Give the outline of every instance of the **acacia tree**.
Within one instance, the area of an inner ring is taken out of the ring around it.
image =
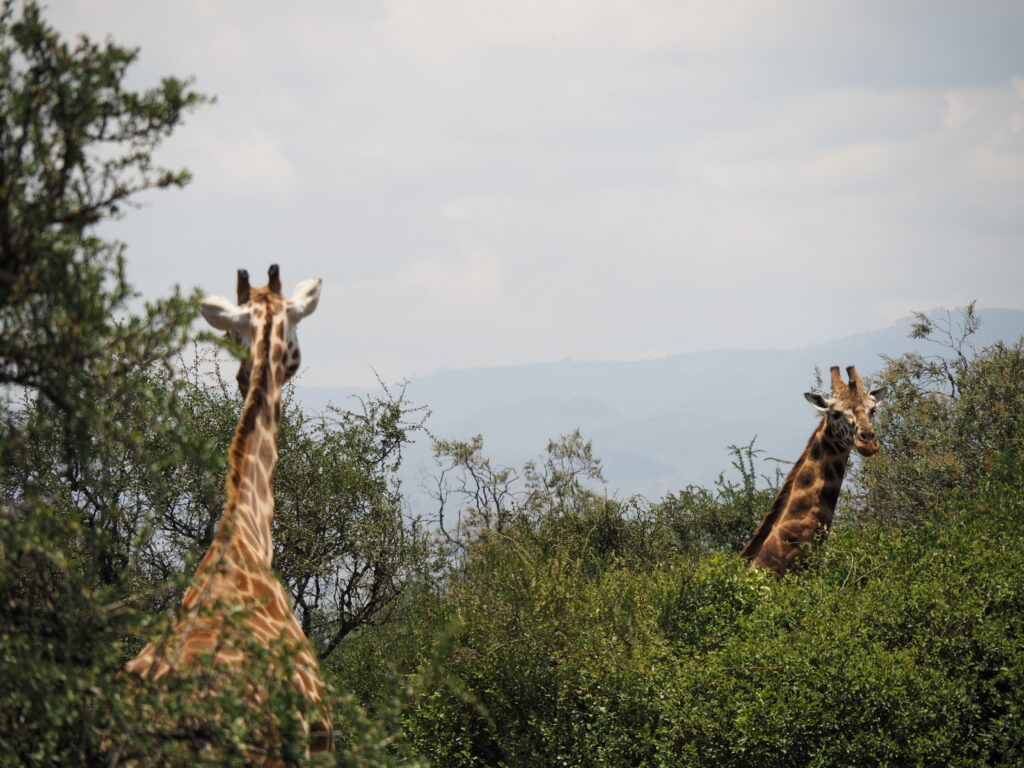
[[[36,3],[26,1],[17,15],[14,0],[6,0],[0,11],[0,381],[5,417],[0,430],[0,472],[10,472],[6,505],[29,503],[45,479],[32,471],[60,473],[64,498],[91,510],[79,517],[88,531],[101,535],[110,546],[99,546],[99,577],[110,585],[126,564],[125,553],[116,551],[124,521],[115,498],[88,498],[89,476],[108,471],[123,453],[139,454],[145,442],[135,419],[124,420],[125,411],[136,411],[147,431],[168,429],[175,419],[175,389],[153,382],[149,372],[156,365],[168,366],[187,339],[195,305],[176,291],[169,299],[147,304],[139,315],[127,311],[134,293],[125,276],[124,246],[95,236],[96,223],[119,214],[141,192],[156,187],[184,186],[188,172],[165,169],[152,160],[153,149],[179,125],[187,112],[207,100],[182,80],[166,77],[158,87],[142,92],[125,89],[122,80],[138,52],[109,42],[100,46],[83,37],[71,45],[46,24]],[[40,465],[32,456],[45,447],[58,451],[62,460],[56,465]],[[177,461],[174,450],[150,465]]]
[[[352,631],[363,626],[385,622],[408,582],[418,573],[428,553],[424,533],[416,520],[405,517],[398,473],[404,447],[422,427],[423,410],[411,406],[402,392],[361,399],[354,411],[330,405],[323,414],[308,414],[297,401],[293,384],[286,385],[278,436],[279,458],[275,478],[274,567],[291,593],[304,633],[314,642],[321,658],[327,658]],[[149,519],[156,533],[136,548],[137,564],[144,581],[159,585],[177,573],[191,570],[189,563],[206,551],[222,512],[225,456],[242,406],[234,382],[227,382],[216,365],[212,377],[199,359],[180,368],[178,437],[152,432],[146,453],[161,454],[171,449],[170,441],[184,437],[196,448],[215,452],[215,464],[188,460],[165,467],[156,477],[141,475],[127,461],[122,467],[118,494],[131,502],[137,520]],[[156,588],[149,594],[153,611],[167,606],[167,593]]]
[[[878,430],[883,448],[874,460],[860,463],[853,478],[859,492],[853,499],[855,513],[862,518],[905,524],[927,517],[937,502],[959,488],[967,488],[986,476],[994,456],[1019,449],[1024,435],[1024,395],[1019,384],[1024,374],[1024,339],[1002,342],[976,350],[973,336],[983,322],[971,303],[956,313],[941,310],[930,315],[919,312],[909,337],[930,343],[934,354],[911,353],[889,359],[877,378],[890,389],[886,406],[879,415]]]
[[[534,526],[552,519],[582,514],[604,497],[587,486],[587,481],[604,483],[601,461],[594,453],[590,442],[577,430],[548,441],[544,457],[539,461],[528,461],[520,472],[513,468],[495,464],[484,454],[482,436],[476,435],[470,441],[450,440],[434,440],[434,455],[437,472],[432,493],[438,504],[436,518],[444,555],[460,559],[466,555],[472,543],[486,532],[501,533],[515,523],[525,521]]]
[[[188,172],[169,170],[153,162],[152,152],[181,122],[186,113],[206,100],[182,80],[166,77],[158,87],[140,93],[123,87],[124,76],[138,52],[109,42],[100,46],[83,37],[71,45],[46,24],[36,3],[24,2],[18,15],[13,0],[5,0],[0,11],[0,390],[4,417],[0,430],[0,471],[6,478],[5,514],[12,515],[37,500],[40,487],[49,487],[50,501],[65,500],[85,511],[76,518],[95,538],[91,545],[101,582],[112,585],[128,562],[118,545],[125,522],[116,497],[89,497],[90,477],[117,465],[120,454],[140,454],[146,431],[169,430],[175,419],[175,391],[149,376],[153,366],[167,366],[186,341],[195,305],[177,292],[168,299],[147,304],[140,315],[126,310],[134,293],[125,276],[123,245],[96,237],[95,224],[118,214],[143,190],[186,184]],[[182,448],[145,465],[158,472],[161,462],[175,463]],[[60,461],[46,464],[38,460],[41,449],[58,453]],[[59,475],[60,489],[46,479],[46,473]],[[138,413],[139,419],[123,419],[127,411]]]
[[[425,568],[428,551],[425,533],[417,520],[405,520],[398,474],[403,448],[421,428],[425,411],[410,407],[401,392],[394,395],[385,388],[383,397],[362,399],[354,411],[331,406],[321,416],[307,416],[292,400],[285,409],[281,435],[281,457],[277,477],[275,535],[279,551],[274,563],[291,592],[305,633],[315,641],[322,659],[328,657],[350,633],[362,626],[386,622],[406,586]]]
[[[432,494],[438,505],[436,517],[440,539],[446,556],[457,558],[465,556],[469,543],[484,530],[501,531],[518,515],[524,493],[518,486],[520,475],[514,468],[493,464],[483,453],[483,437],[477,434],[469,440],[439,439],[434,441],[433,448],[437,473],[434,479],[435,485]]]
[[[109,42],[100,46],[83,37],[72,46],[46,25],[35,2],[26,2],[16,18],[13,0],[5,0],[0,13],[0,333],[0,383],[21,385],[41,394],[70,419],[79,437],[111,425],[107,405],[126,396],[119,384],[138,367],[169,358],[183,342],[194,310],[179,294],[147,307],[139,317],[123,312],[133,291],[125,279],[123,245],[102,240],[92,233],[95,223],[119,214],[139,192],[156,187],[184,186],[188,172],[165,169],[152,160],[153,149],[179,125],[187,112],[205,100],[184,81],[166,77],[158,87],[141,93],[124,88],[123,78],[138,52]]]
[[[238,679],[200,668],[195,675],[142,683],[119,671],[143,641],[166,629],[173,617],[159,609],[174,603],[192,570],[189,561],[208,542],[223,505],[224,455],[239,414],[238,397],[181,376],[176,366],[187,342],[197,296],[174,295],[132,312],[134,293],[127,280],[123,245],[98,238],[94,225],[124,212],[145,189],[186,185],[188,172],[162,168],[152,154],[191,109],[207,101],[184,80],[168,78],[146,92],[127,89],[123,80],[138,52],[109,42],[99,45],[83,37],[70,44],[48,25],[33,0],[0,0],[0,628],[0,765],[244,765],[254,749],[269,749],[286,765],[302,764],[305,736],[294,715],[306,705],[267,653],[254,652]],[[271,706],[253,706],[253,688],[266,692]],[[366,720],[367,742],[379,740],[374,722]],[[366,747],[360,765],[380,751]],[[364,739],[353,725],[351,740]]]
[[[151,477],[188,456],[196,463],[212,462],[212,453],[172,438],[169,452],[146,457],[146,441],[156,433],[175,437],[180,416],[176,387],[151,376],[154,369],[167,371],[188,337],[194,304],[178,292],[133,314],[127,303],[135,295],[126,278],[123,246],[97,237],[95,224],[121,213],[141,191],[185,184],[189,175],[158,166],[152,151],[204,99],[183,80],[169,78],[147,92],[127,89],[123,79],[137,52],[110,42],[98,46],[84,37],[70,44],[45,22],[36,2],[0,4],[0,484],[0,702],[0,752],[6,765],[116,764],[119,759],[146,755],[154,765],[189,740],[195,735],[156,725],[160,718],[138,719],[136,702],[150,713],[170,713],[181,699],[132,699],[116,679],[130,635],[142,617],[125,598],[133,593],[130,542],[140,529],[125,502],[130,488],[108,482],[127,461]],[[205,742],[219,741],[210,730]]]
[[[416,520],[405,519],[398,475],[403,448],[422,427],[423,410],[412,407],[401,392],[360,400],[355,411],[331,406],[322,414],[308,414],[297,401],[293,384],[285,387],[278,438],[279,458],[275,479],[274,567],[291,593],[304,633],[313,641],[321,658],[327,658],[356,628],[386,622],[399,596],[424,565],[427,549],[424,533]],[[159,585],[178,572],[191,570],[189,563],[206,551],[222,512],[224,460],[242,405],[233,382],[226,381],[216,366],[212,380],[199,361],[182,366],[179,432],[198,448],[212,448],[217,458],[214,466],[186,459],[135,485],[126,482],[139,519],[150,519],[157,534],[142,543],[137,553],[141,580]],[[153,433],[148,451],[157,455],[171,449],[169,435]],[[167,607],[167,592],[156,589],[150,592],[152,610]],[[138,475],[128,463],[122,472],[128,480]]]
[[[280,457],[275,479],[274,566],[289,589],[304,630],[325,659],[357,627],[384,622],[409,580],[417,574],[428,553],[424,533],[415,519],[406,520],[397,476],[403,448],[421,426],[423,411],[409,406],[402,393],[360,400],[355,411],[331,406],[323,415],[308,415],[295,400],[293,385],[286,386],[279,435]],[[155,388],[177,387],[177,411],[173,431],[148,429],[145,415],[131,409],[120,413],[121,426],[139,435],[144,448],[139,452],[107,450],[108,464],[88,474],[76,463],[66,464],[54,440],[33,441],[29,464],[13,468],[6,482],[12,492],[32,484],[66,515],[91,520],[106,518],[114,561],[102,568],[114,578],[128,578],[149,613],[172,608],[178,595],[164,585],[193,570],[197,559],[207,550],[223,510],[227,451],[243,405],[233,381],[228,383],[215,360],[200,354],[179,364],[173,378],[160,366],[149,369],[147,381]],[[182,445],[191,447],[178,461],[148,468],[154,457],[179,454]],[[26,412],[39,413],[39,404],[26,403]]]

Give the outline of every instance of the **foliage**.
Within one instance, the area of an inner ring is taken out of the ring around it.
[[[180,186],[188,181],[188,173],[170,171],[154,164],[150,153],[180,123],[187,112],[205,100],[182,81],[170,78],[146,93],[127,90],[122,81],[137,52],[109,43],[99,46],[83,38],[72,47],[42,20],[38,5],[27,1],[16,17],[13,0],[6,0],[0,12],[0,336],[0,384],[24,386],[41,395],[68,417],[72,450],[96,435],[128,441],[111,417],[114,406],[141,396],[131,374],[137,367],[165,360],[181,346],[195,309],[179,295],[147,307],[139,317],[123,311],[133,292],[125,280],[122,247],[90,234],[95,222],[117,213],[140,192],[153,187]],[[3,446],[4,465],[32,438],[22,432],[17,439],[8,433]],[[164,410],[163,393],[148,392],[154,411]]]
[[[542,520],[550,518],[572,516],[587,508],[599,496],[587,486],[587,481],[604,482],[600,461],[593,452],[591,442],[583,439],[580,429],[549,441],[546,450],[546,455],[542,463],[528,462],[524,468],[524,477],[526,484],[526,496],[522,507],[531,520]]]
[[[814,566],[781,582],[761,573],[749,574],[732,554],[698,560],[676,557],[638,568],[627,558],[609,558],[597,569],[580,541],[516,526],[479,544],[449,597],[460,620],[446,666],[449,679],[436,682],[407,713],[407,731],[417,747],[439,764],[455,766],[583,765],[760,765],[767,759],[784,766],[928,764],[1016,766],[1024,751],[1020,719],[1024,665],[1024,600],[1019,585],[1024,497],[1017,479],[1024,467],[1021,454],[1006,456],[980,494],[933,505],[931,521],[907,532],[873,525],[840,530],[815,556]]]
[[[353,766],[748,766],[918,765],[1015,766],[1024,762],[1024,552],[1018,544],[1024,534],[1023,343],[972,350],[970,340],[980,321],[971,304],[959,318],[918,316],[914,336],[938,342],[939,355],[890,359],[880,377],[892,393],[877,425],[884,449],[855,475],[857,526],[844,526],[811,555],[807,567],[783,580],[748,571],[736,554],[773,497],[779,477],[758,477],[754,444],[732,448],[738,482],[720,477],[714,489],[690,487],[655,504],[605,494],[599,460],[579,432],[551,441],[541,459],[517,470],[490,463],[480,438],[436,442],[439,542],[430,553],[420,523],[404,519],[397,475],[403,448],[422,423],[399,394],[313,417],[288,401],[280,433],[276,564],[323,659],[340,749],[320,763]],[[184,184],[188,175],[155,167],[150,152],[202,98],[177,79],[141,94],[121,86],[135,53],[114,45],[62,42],[29,1],[18,16],[8,1],[0,17],[0,381],[4,395],[0,443],[0,765],[245,765],[268,748],[287,766],[307,763],[297,716],[307,705],[288,682],[288,654],[249,646],[237,610],[215,608],[232,641],[251,651],[241,675],[204,665],[193,674],[143,682],[121,671],[142,642],[168,632],[174,604],[221,513],[225,450],[241,408],[232,386],[180,361],[194,309],[180,294],[131,314],[121,246],[99,240],[90,228],[149,187]]]
[[[188,176],[154,167],[149,153],[202,98],[174,79],[145,94],[125,89],[121,81],[136,53],[110,43],[100,47],[84,39],[72,47],[42,20],[38,5],[27,1],[18,15],[9,1],[0,13],[0,379],[5,399],[0,437],[0,482],[3,488],[0,563],[0,724],[3,762],[16,765],[87,764],[99,762],[110,752],[114,731],[131,723],[142,748],[161,754],[129,713],[152,698],[121,694],[115,675],[121,664],[123,639],[141,620],[131,606],[130,549],[123,545],[135,537],[129,512],[121,509],[119,488],[104,496],[90,496],[83,482],[92,487],[126,455],[153,477],[192,453],[188,440],[176,441],[177,389],[152,385],[150,370],[167,366],[185,341],[195,309],[179,295],[145,307],[140,316],[126,311],[132,291],[125,279],[120,246],[97,239],[90,227],[148,187],[184,184]],[[157,432],[171,437],[171,450],[144,461],[146,439]],[[210,460],[201,450],[191,457],[200,467]],[[129,426],[118,416],[136,413]]]
[[[805,569],[780,581],[765,573],[749,573],[734,554],[771,500],[773,479],[756,477],[754,443],[734,451],[740,481],[719,480],[717,492],[696,488],[653,505],[616,501],[580,486],[566,499],[536,483],[529,514],[521,484],[509,484],[498,518],[493,506],[461,540],[462,548],[419,612],[411,605],[398,621],[417,635],[414,642],[378,645],[379,658],[424,687],[404,704],[405,737],[434,763],[449,766],[592,765],[612,766],[705,765],[923,765],[1014,766],[1021,762],[1024,600],[1021,591],[1024,452],[1013,381],[1019,380],[1019,347],[1000,345],[974,354],[965,347],[963,359],[931,380],[948,394],[893,398],[887,417],[894,426],[925,423],[936,400],[954,404],[934,439],[918,443],[903,471],[926,472],[958,438],[960,472],[924,496],[913,526],[893,526],[884,498],[875,517],[858,510],[860,525],[838,528],[825,547],[814,549]],[[461,455],[476,471],[466,499],[495,499],[486,482],[499,476],[475,440]],[[430,675],[439,646],[430,637],[445,637],[442,672]],[[875,489],[861,487],[852,500],[861,505]],[[369,648],[373,630],[357,640]]]
[[[294,599],[304,630],[319,646],[324,658],[357,626],[384,620],[417,563],[426,557],[425,535],[402,515],[400,489],[395,475],[401,462],[401,450],[419,424],[408,419],[414,412],[402,397],[365,398],[356,413],[331,406],[323,416],[308,416],[293,400],[291,387],[286,388],[279,432],[280,459],[276,477],[275,566]],[[89,457],[91,472],[76,463],[65,464],[55,439],[32,443],[29,461],[12,467],[3,485],[12,496],[30,485],[69,517],[82,517],[87,525],[102,524],[109,542],[98,563],[107,581],[130,576],[137,592],[148,584],[147,608],[157,611],[172,608],[177,596],[163,587],[173,577],[190,571],[209,545],[223,508],[227,448],[237,425],[241,402],[233,383],[227,384],[217,364],[210,375],[199,356],[192,361],[180,361],[173,375],[160,366],[138,375],[155,390],[177,388],[175,430],[147,428],[152,415],[134,407],[116,414],[120,425],[140,436],[140,451],[100,451],[98,444]],[[60,427],[67,422],[27,398],[16,416],[29,429],[37,418]],[[178,454],[178,460],[153,471],[153,460]]]
[[[13,512],[8,508],[0,534],[3,567],[0,571],[4,629],[0,639],[3,705],[0,709],[0,765],[180,765],[182,760],[194,765],[247,765],[247,755],[268,742],[293,765],[301,759],[304,742],[294,714],[306,705],[281,675],[272,654],[252,653],[245,679],[226,678],[210,667],[193,676],[142,682],[121,672],[127,634],[137,631],[145,618],[124,601],[112,600],[112,589],[98,584],[76,546],[94,541],[81,527],[43,504]],[[275,707],[256,708],[244,693],[251,684],[266,692]],[[159,616],[145,626],[147,634],[167,627],[166,617]],[[265,736],[271,732],[279,735],[270,742]],[[195,689],[209,692],[197,699]]]
[[[914,522],[927,514],[933,500],[959,489],[974,486],[986,476],[994,456],[1019,449],[1024,439],[1024,391],[1019,384],[1024,378],[1024,339],[1013,344],[999,343],[978,351],[971,346],[970,337],[982,322],[971,305],[964,309],[958,319],[944,316],[934,319],[919,314],[911,336],[934,342],[939,353],[931,356],[908,354],[887,361],[878,378],[889,387],[888,401],[876,421],[883,450],[869,462],[863,462],[853,479],[859,490],[855,503],[855,512],[860,518],[879,517],[894,523]]]
[[[488,531],[500,532],[523,516],[532,521],[571,514],[583,508],[599,495],[585,481],[604,482],[600,462],[593,453],[592,445],[577,431],[548,442],[543,462],[528,462],[521,472],[509,467],[496,466],[483,453],[483,439],[478,434],[468,442],[456,440],[435,440],[434,451],[438,471],[434,496],[438,503],[437,526],[449,556],[465,556],[472,542]]]
[[[739,552],[750,538],[778,493],[781,473],[777,469],[774,477],[765,475],[758,476],[754,462],[763,452],[754,448],[756,437],[749,444],[742,446],[728,446],[733,456],[732,465],[739,476],[739,482],[727,478],[724,472],[720,474],[713,489],[692,485],[677,493],[670,493],[654,507],[653,513],[671,536],[674,545],[679,551],[697,555],[721,551]],[[759,487],[759,478],[764,484]]]
[[[98,239],[93,228],[151,187],[182,186],[189,176],[154,165],[150,153],[203,98],[174,78],[145,93],[127,90],[122,82],[137,53],[114,44],[66,43],[44,22],[37,4],[5,2],[0,19],[0,407],[0,765],[244,765],[262,754],[303,765],[306,739],[296,715],[309,707],[289,682],[289,654],[252,645],[233,606],[213,610],[231,632],[231,642],[248,650],[246,667],[234,675],[208,665],[192,674],[142,681],[121,671],[143,642],[167,633],[175,604],[222,511],[226,448],[238,419],[240,401],[222,381],[206,379],[197,365],[182,365],[196,303],[177,294],[136,311],[121,245]],[[414,421],[401,397],[365,401],[360,414],[334,409],[325,419],[312,419],[290,405],[282,436],[296,455],[281,463],[282,523],[292,535],[281,560],[286,580],[299,595],[314,638],[326,652],[356,626],[385,619],[423,550],[421,536],[402,517],[395,473]],[[357,755],[339,754],[342,765],[398,765],[392,751],[375,744],[389,723],[364,718],[343,729]],[[300,590],[303,583],[321,587],[315,601]],[[251,691],[262,691],[262,705],[252,702]]]
[[[438,466],[434,496],[438,502],[437,523],[439,534],[444,543],[447,555],[454,557],[464,555],[471,540],[482,530],[503,530],[516,514],[522,491],[515,486],[520,477],[517,471],[509,467],[495,466],[483,453],[483,439],[478,434],[469,441],[449,440],[434,440],[435,460]]]
[[[97,600],[111,600],[115,611],[124,611],[127,597],[147,615],[174,608],[185,580],[209,542],[223,506],[224,457],[240,411],[240,399],[219,374],[209,383],[199,362],[183,365],[176,376],[178,405],[175,432],[146,430],[147,419],[133,409],[117,415],[122,426],[138,430],[143,452],[94,450],[87,460],[97,466],[87,474],[77,464],[64,465],[55,440],[33,443],[29,463],[10,467],[2,482],[11,499],[27,487],[46,500],[45,514],[78,532],[57,551],[64,562],[72,559],[78,574],[110,589],[101,593],[91,585],[70,590],[86,599],[61,609],[72,620],[78,611],[102,616],[109,608],[95,605]],[[404,399],[364,400],[361,413],[332,408],[324,417],[312,418],[286,400],[280,432],[281,459],[276,480],[278,513],[275,517],[276,567],[294,597],[304,629],[326,658],[357,627],[387,621],[399,597],[423,566],[427,553],[423,536],[402,518],[400,493],[394,476],[410,425]],[[70,638],[87,629],[93,633],[88,646],[117,669],[117,655],[135,650],[163,625],[160,620],[144,629],[123,621],[98,633],[92,621],[77,620],[60,630]],[[30,400],[13,417],[28,424],[41,417],[58,426],[67,422]],[[191,451],[154,472],[141,458],[174,455],[175,444]],[[151,386],[172,386],[164,368],[150,370]],[[40,590],[45,582],[36,575],[24,574],[18,582]],[[61,528],[57,525],[38,541],[51,549]],[[45,589],[21,605],[54,600]],[[114,658],[99,645],[101,638],[110,643]],[[169,732],[185,733],[176,725]]]
[[[426,534],[418,520],[405,520],[397,472],[400,466],[402,449],[422,426],[422,411],[411,409],[402,392],[394,397],[386,388],[384,397],[361,399],[358,412],[330,406],[324,415],[312,418],[291,402],[285,406],[279,438],[280,459],[275,485],[276,506],[273,536],[280,553],[274,564],[291,592],[305,633],[317,644],[321,658],[327,658],[351,632],[365,625],[387,623],[404,589],[429,566]]]

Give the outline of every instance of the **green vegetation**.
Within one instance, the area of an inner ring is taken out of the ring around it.
[[[597,765],[819,765],[1019,765],[1024,757],[1021,677],[1024,672],[1024,553],[1023,434],[999,416],[1014,408],[1024,351],[1021,344],[988,348],[959,361],[956,395],[930,393],[914,356],[891,360],[880,377],[905,395],[883,421],[886,445],[915,446],[897,457],[863,462],[840,525],[803,571],[779,581],[763,573],[747,574],[726,521],[745,519],[749,498],[768,491],[753,487],[752,446],[736,452],[743,483],[671,496],[657,505],[610,500],[580,485],[549,484],[548,503],[537,505],[536,487],[516,495],[509,470],[496,471],[480,455],[480,443],[441,446],[477,479],[501,480],[503,495],[460,479],[453,487],[472,490],[474,503],[502,498],[502,525],[493,508],[473,510],[458,553],[429,607],[409,624],[435,623],[435,635],[420,629],[419,665],[387,655],[400,671],[415,672],[418,687],[405,706],[404,728],[415,749],[440,766]],[[594,461],[577,436],[550,444],[544,473],[564,464],[565,452]],[[909,515],[886,503],[909,486],[904,473],[916,472],[915,492],[927,499]],[[925,469],[946,459],[949,446],[966,442],[955,477]],[[927,416],[930,439],[914,442],[913,430]],[[354,642],[346,651],[364,655],[366,647]],[[362,693],[371,703],[381,691]]]
[[[893,451],[860,463],[833,536],[800,572],[780,581],[762,573],[748,573],[736,553],[771,500],[777,478],[758,478],[754,444],[734,449],[738,483],[721,478],[716,489],[689,488],[651,505],[640,499],[609,499],[590,486],[600,478],[600,463],[578,433],[550,443],[544,459],[518,470],[493,465],[483,454],[482,440],[439,442],[438,505],[450,514],[441,538],[447,565],[390,626],[361,632],[340,650],[348,685],[369,707],[398,695],[406,747],[444,766],[602,765],[615,766],[702,765],[938,765],[1015,766],[1024,759],[1021,677],[1024,672],[1024,556],[1019,545],[1024,535],[1024,438],[1017,417],[1024,344],[968,351],[969,333],[932,360],[910,355],[889,361],[879,375],[898,395],[879,423],[885,445]],[[401,684],[378,676],[356,678],[356,669],[392,668]],[[937,327],[924,317],[918,332],[932,335]],[[954,390],[935,390],[936,370]],[[966,324],[978,322],[970,307],[960,319]]]
[[[665,557],[653,562],[627,547],[606,557],[599,537],[567,537],[558,521],[481,542],[446,596],[457,623],[443,677],[412,705],[406,724],[418,747],[441,765],[754,765],[770,759],[780,765],[1017,765],[1021,759],[1022,592],[1022,463],[1019,455],[999,458],[975,490],[933,505],[914,528],[879,525],[839,529],[805,572],[780,582],[763,574],[747,574],[736,556]],[[577,519],[577,531],[600,531],[605,507]]]
[[[909,355],[889,361],[878,377],[892,392],[878,422],[884,451],[854,471],[834,533],[799,572],[781,580],[746,570],[737,553],[771,501],[778,478],[762,476],[754,443],[733,448],[736,481],[723,475],[713,489],[690,487],[658,501],[609,498],[601,491],[601,463],[579,432],[550,441],[542,458],[519,469],[494,465],[479,438],[436,442],[438,518],[431,528],[402,514],[401,453],[424,422],[400,393],[312,416],[287,399],[280,437],[276,566],[321,657],[337,733],[338,753],[319,762],[358,766],[836,766],[905,765],[1016,766],[1024,764],[1024,429],[1024,343],[970,349],[979,319],[971,306],[958,317],[919,317],[916,336],[937,342],[935,357]],[[296,714],[304,705],[283,678],[275,654],[256,650],[244,673],[229,681],[210,668],[187,677],[143,684],[119,671],[143,643],[167,629],[176,603],[221,514],[226,450],[241,403],[210,360],[191,361],[193,301],[179,294],[132,314],[121,247],[95,237],[93,227],[147,187],[185,184],[188,175],[153,166],[149,153],[203,98],[175,79],[143,94],[124,90],[121,80],[135,53],[116,46],[61,42],[29,2],[19,16],[8,1],[0,19],[0,392],[0,765],[241,765],[262,745],[293,766],[306,763]],[[268,707],[252,707],[243,692],[253,684],[268,692]]]
[[[197,365],[184,365],[198,298],[176,295],[133,312],[122,246],[95,236],[95,224],[117,214],[145,189],[185,185],[189,174],[158,167],[151,153],[191,110],[207,100],[172,77],[146,92],[128,90],[123,79],[137,53],[111,43],[65,42],[44,22],[37,4],[4,2],[0,18],[0,460],[0,765],[241,765],[265,743],[292,765],[302,761],[305,741],[295,714],[304,707],[273,656],[255,648],[243,675],[229,681],[209,669],[192,678],[143,684],[121,673],[122,666],[145,642],[167,630],[176,604],[222,510],[226,447],[237,422],[241,402],[218,378],[203,377]],[[423,535],[401,517],[395,471],[407,432],[418,427],[402,400],[367,400],[357,412],[335,410],[315,419],[287,407],[281,438],[288,448],[279,479],[281,537],[289,545],[278,563],[316,646],[327,656],[354,629],[384,619],[425,555]],[[243,693],[254,686],[265,691],[271,705],[256,708]],[[373,729],[354,732],[353,743],[375,744]]]
[[[946,316],[933,319],[920,314],[912,335],[936,344],[937,355],[909,354],[889,362],[879,377],[889,388],[889,405],[880,411],[880,431],[883,447],[876,461],[866,462],[856,479],[864,492],[854,505],[858,518],[878,518],[894,523],[911,523],[927,516],[935,501],[975,484],[990,471],[997,456],[1020,452],[1024,438],[1024,358],[1021,343],[996,345],[979,353],[971,347],[971,337],[981,321],[971,304],[959,317]]]

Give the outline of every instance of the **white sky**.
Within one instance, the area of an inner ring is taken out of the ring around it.
[[[128,244],[129,279],[150,299],[166,294],[174,283],[231,296],[238,266],[261,278],[270,262],[280,262],[286,287],[315,274],[325,278],[321,307],[302,329],[306,385],[371,385],[375,368],[387,382],[449,368],[563,359],[631,359],[720,347],[791,347],[887,325],[911,311],[964,304],[1024,308],[1024,3],[975,1],[547,0],[356,0],[288,3],[247,0],[51,0],[47,16],[61,31],[142,47],[131,83],[152,86],[164,75],[195,75],[197,89],[219,99],[191,115],[158,156],[166,165],[189,167],[196,179],[186,190],[150,194],[144,207],[104,231]]]

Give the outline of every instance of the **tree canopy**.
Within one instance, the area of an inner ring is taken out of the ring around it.
[[[168,77],[147,91],[127,89],[124,79],[138,52],[113,43],[67,42],[45,21],[38,3],[6,1],[0,17],[0,487],[0,765],[243,764],[254,749],[269,748],[288,764],[302,764],[306,737],[294,715],[301,708],[277,660],[256,647],[243,675],[229,681],[212,670],[145,685],[121,674],[122,665],[148,639],[167,630],[180,595],[222,512],[226,450],[242,406],[235,392],[194,357],[196,297],[179,293],[141,306],[128,280],[124,245],[97,236],[97,223],[123,213],[144,190],[186,185],[188,172],[160,167],[152,154],[191,110],[209,101],[183,80]],[[366,399],[355,413],[338,408],[314,417],[289,404],[281,431],[285,452],[278,476],[280,573],[316,646],[325,657],[353,630],[385,619],[424,555],[421,532],[403,516],[396,474],[403,446],[418,427],[414,411],[400,398]],[[254,685],[266,691],[274,706],[254,709],[247,691]]]
[[[919,315],[914,335],[937,342],[934,356],[907,355],[888,361],[876,378],[892,392],[877,423],[883,451],[856,469],[842,498],[836,530],[800,571],[781,579],[747,571],[737,552],[773,498],[779,473],[764,470],[754,442],[733,448],[733,469],[710,488],[691,486],[656,500],[607,494],[600,459],[580,431],[551,440],[538,459],[515,469],[490,462],[482,438],[435,440],[437,521],[409,519],[398,474],[405,444],[427,433],[426,412],[410,406],[401,390],[312,414],[288,394],[283,411],[276,493],[276,568],[322,661],[339,747],[319,763],[355,766],[674,766],[1019,765],[1024,763],[1024,554],[1024,402],[1024,341],[971,348],[980,319],[972,304],[959,315]],[[137,52],[114,44],[62,40],[35,3],[4,0],[0,25],[0,766],[244,765],[257,753],[304,766],[306,736],[297,715],[303,707],[272,649],[258,649],[237,676],[204,666],[191,675],[143,683],[121,672],[141,644],[168,628],[178,599],[222,512],[225,455],[242,403],[211,357],[193,352],[194,295],[175,294],[136,309],[124,247],[97,236],[97,223],[123,213],[145,189],[185,185],[188,172],[159,167],[152,153],[190,111],[210,100],[173,77],[135,92],[123,83]],[[263,706],[251,703],[253,685],[268,693]]]

